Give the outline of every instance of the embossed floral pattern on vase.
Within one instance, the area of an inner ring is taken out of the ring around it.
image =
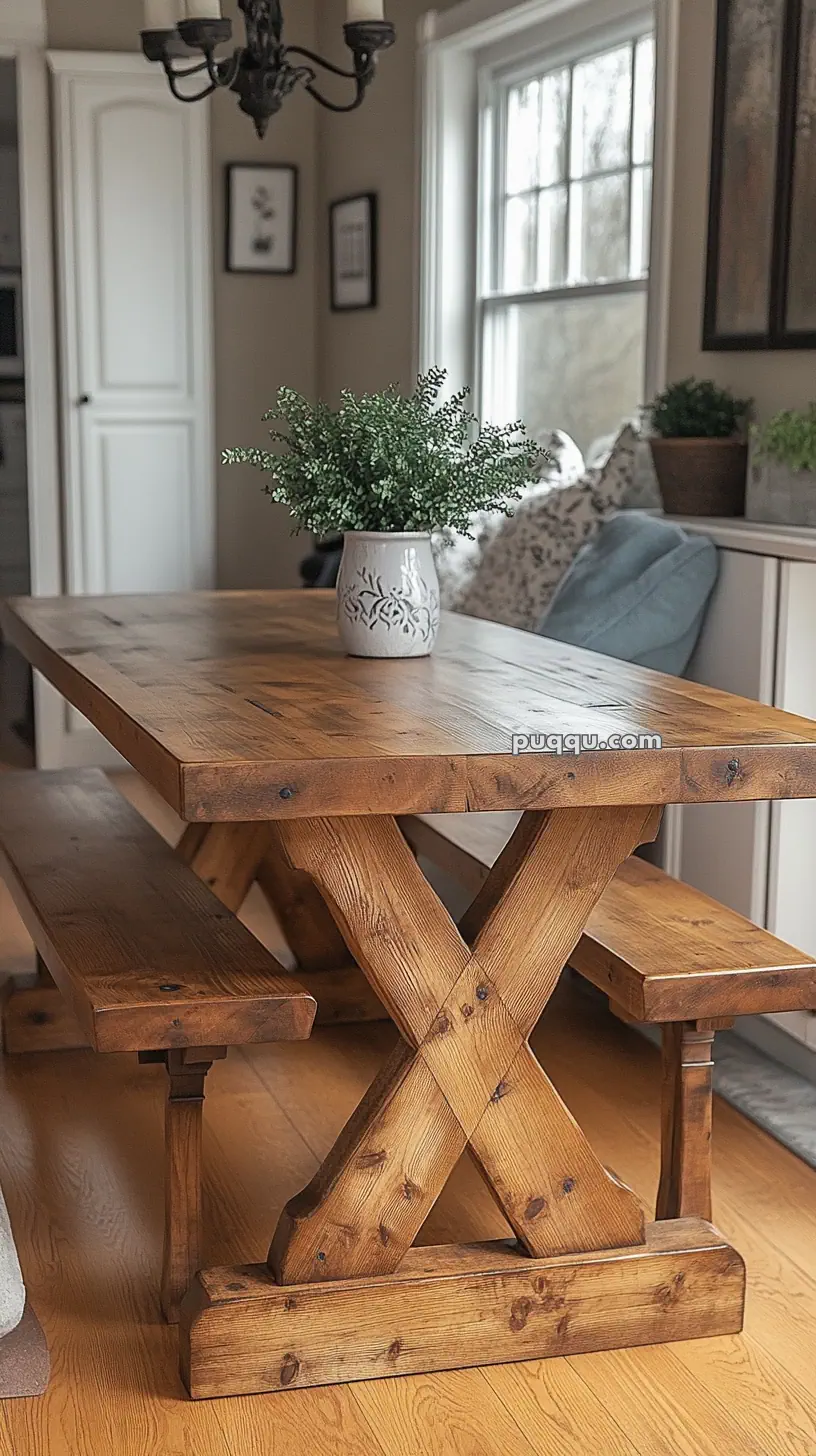
[[[428,534],[420,533],[360,533],[347,534],[338,585],[338,621],[341,641],[351,655],[379,657],[410,657],[427,655],[432,651],[439,625],[440,612],[438,582]]]

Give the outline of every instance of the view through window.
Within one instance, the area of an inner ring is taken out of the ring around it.
[[[522,417],[536,435],[557,427],[567,431],[585,452],[642,404],[651,200],[654,72],[654,36],[643,33],[560,65],[494,81],[486,119],[485,169],[490,175],[483,237],[484,287],[478,301],[483,416],[497,421]]]

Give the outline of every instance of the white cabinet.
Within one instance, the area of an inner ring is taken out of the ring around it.
[[[181,591],[212,586],[214,573],[214,463],[211,363],[212,352],[208,108],[181,105],[169,94],[164,76],[138,56],[54,53],[49,59],[55,78],[58,271],[62,333],[62,403],[64,446],[65,559],[68,592],[96,594]],[[61,763],[106,762],[110,750],[79,714],[68,711],[59,752]]]
[[[816,886],[813,879],[816,859],[816,800],[775,801],[770,810],[770,841],[767,912],[767,927],[782,939],[816,956]],[[816,562],[782,562],[778,620],[775,701],[780,708],[816,720]],[[816,1049],[816,1015],[785,1014],[772,1019]]]
[[[687,673],[693,680],[766,703],[773,702],[776,610],[779,564],[773,557],[721,550],[719,580],[710,605],[703,634]],[[682,811],[682,828],[678,874],[682,879],[759,923],[764,923],[766,908],[769,815],[766,803],[687,805]]]
[[[691,678],[816,720],[816,532],[774,533],[770,542],[763,542],[764,531],[745,523],[708,527],[701,521],[683,523],[720,541],[720,575],[702,635],[687,675]],[[666,868],[814,957],[816,950],[816,800],[791,800],[772,803],[686,806],[669,810]],[[798,1040],[816,1049],[816,1016],[806,1013],[788,1013],[769,1018]],[[784,559],[785,547],[806,559]],[[766,549],[751,551],[752,541]]]

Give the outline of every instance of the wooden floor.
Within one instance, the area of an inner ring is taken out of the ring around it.
[[[783,1456],[816,1454],[816,1174],[725,1105],[716,1106],[716,1220],[748,1260],[748,1326],[744,1337],[198,1404],[186,1402],[176,1374],[176,1336],[160,1320],[158,1301],[161,1240],[161,1068],[137,1066],[134,1057],[63,1053],[0,1061],[0,1170],[33,1302],[47,1333],[54,1363],[50,1388],[43,1400],[0,1403],[0,1452],[23,1456],[296,1456],[579,1456]],[[206,1136],[209,1263],[263,1259],[281,1203],[305,1182],[376,1070],[394,1035],[386,1026],[317,1032],[309,1044],[236,1051],[210,1075]],[[581,992],[567,987],[535,1036],[538,1055],[610,1166],[650,1201],[657,1174],[658,1056],[638,1035],[612,1020]],[[426,1226],[422,1241],[502,1236],[503,1222],[471,1163],[464,1161]],[[0,973],[24,962],[30,948],[6,901],[0,903]],[[276,932],[255,901],[249,912],[272,942]],[[172,833],[172,818],[139,795],[139,802]]]

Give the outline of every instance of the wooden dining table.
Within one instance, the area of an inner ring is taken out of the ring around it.
[[[185,1299],[180,1326],[183,1377],[195,1396],[240,1394],[729,1333],[741,1328],[746,1273],[739,1255],[711,1225],[693,1218],[647,1223],[637,1196],[604,1166],[531,1050],[528,1042],[594,906],[624,859],[656,835],[664,804],[810,797],[816,793],[816,724],[750,701],[494,624],[446,614],[435,653],[426,659],[378,660],[345,657],[336,635],[333,594],[314,591],[14,600],[0,609],[3,633],[188,823],[178,850],[234,909],[256,878],[272,902],[304,979],[329,1017],[350,1019],[388,1013],[400,1032],[396,1046],[311,1183],[283,1209],[273,1229],[267,1263],[201,1271]],[[518,828],[458,926],[430,884],[400,830],[400,815],[522,810]],[[515,1237],[499,1243],[421,1248],[413,1244],[457,1161],[467,1149],[478,1164]]]

